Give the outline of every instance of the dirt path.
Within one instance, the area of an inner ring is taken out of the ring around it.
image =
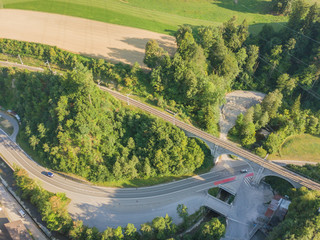
[[[143,66],[143,61],[145,45],[149,39],[156,39],[161,47],[163,47],[172,54],[175,50],[176,46],[174,38],[170,36],[139,29],[111,24],[69,16],[31,11],[7,9],[0,9],[0,38],[6,38],[46,44],[55,46],[73,52],[95,57],[104,58],[110,61],[117,62],[123,62],[129,64],[136,62]]]
[[[226,140],[227,140],[227,134],[228,132],[235,124],[237,117],[240,113],[244,113],[252,106],[262,101],[265,96],[265,94],[264,93],[249,91],[245,91],[237,90],[239,91],[234,91],[226,95],[226,104],[223,105],[221,109],[220,122],[219,121],[220,127],[220,138]]]

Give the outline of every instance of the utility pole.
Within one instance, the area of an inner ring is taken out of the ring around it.
[[[20,54],[18,54],[18,56],[22,65],[23,65],[23,62],[20,56]]]
[[[127,105],[131,105],[129,103],[129,97],[130,93],[125,95],[127,96]]]
[[[178,113],[174,113],[173,118],[173,125],[175,125],[175,119],[176,121],[175,116],[175,115]]]
[[[45,64],[47,64],[51,72],[52,72],[52,71],[49,61],[47,60]]]

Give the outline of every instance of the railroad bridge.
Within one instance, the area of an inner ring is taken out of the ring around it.
[[[215,160],[222,154],[231,154],[243,158],[251,166],[256,178],[255,182],[260,182],[263,177],[268,176],[277,176],[282,178],[286,180],[296,187],[303,185],[311,189],[316,190],[320,190],[320,184],[290,171],[268,161],[263,159],[252,153],[236,146],[236,145],[229,142],[224,141],[209,134],[193,126],[179,120],[175,118],[175,113],[173,116],[169,114],[154,108],[129,97],[121,94],[120,93],[102,86],[99,86],[102,90],[107,91],[112,95],[117,98],[143,110],[164,120],[172,123],[184,131],[188,137],[195,137],[200,139],[204,141],[208,145]]]
[[[294,188],[299,188],[303,185],[293,180],[275,172],[265,167],[264,168],[264,164],[261,165],[256,163],[241,156],[236,153],[217,145],[212,142],[195,135],[194,134],[184,130],[186,136],[194,138],[197,138],[205,142],[210,149],[211,151],[211,155],[213,156],[213,160],[216,164],[219,160],[220,156],[224,154],[237,156],[238,158],[242,159],[247,162],[250,167],[250,170],[254,173],[254,177],[253,178],[252,183],[258,185],[261,181],[264,178],[268,176],[275,176],[283,179],[290,183]],[[270,163],[270,161],[265,159],[264,161]]]

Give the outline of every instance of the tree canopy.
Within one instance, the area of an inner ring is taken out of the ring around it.
[[[1,75],[0,82],[8,87],[14,77],[16,88],[7,87],[0,90],[0,92],[15,100],[15,108],[21,117],[26,140],[41,158],[44,164],[56,170],[77,174],[94,182],[116,181],[125,179],[144,178],[159,176],[178,175],[189,174],[202,165],[204,160],[204,153],[196,140],[186,137],[182,131],[171,124],[140,112],[129,110],[108,94],[102,91],[94,84],[91,73],[82,64],[77,64],[74,70],[68,72],[65,76],[55,75],[48,73],[32,73],[25,71],[10,72],[5,68],[1,69]]]

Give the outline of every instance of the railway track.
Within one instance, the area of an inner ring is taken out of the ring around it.
[[[320,190],[320,184],[284,168],[260,157],[242,148],[213,136],[195,127],[176,119],[172,116],[147,105],[129,97],[122,94],[118,92],[102,86],[98,86],[103,90],[108,92],[115,97],[145,111],[156,116],[173,123],[178,127],[191,133],[201,138],[213,143],[234,153],[235,154],[245,158],[262,166],[281,175],[294,181],[310,189],[316,190]]]

